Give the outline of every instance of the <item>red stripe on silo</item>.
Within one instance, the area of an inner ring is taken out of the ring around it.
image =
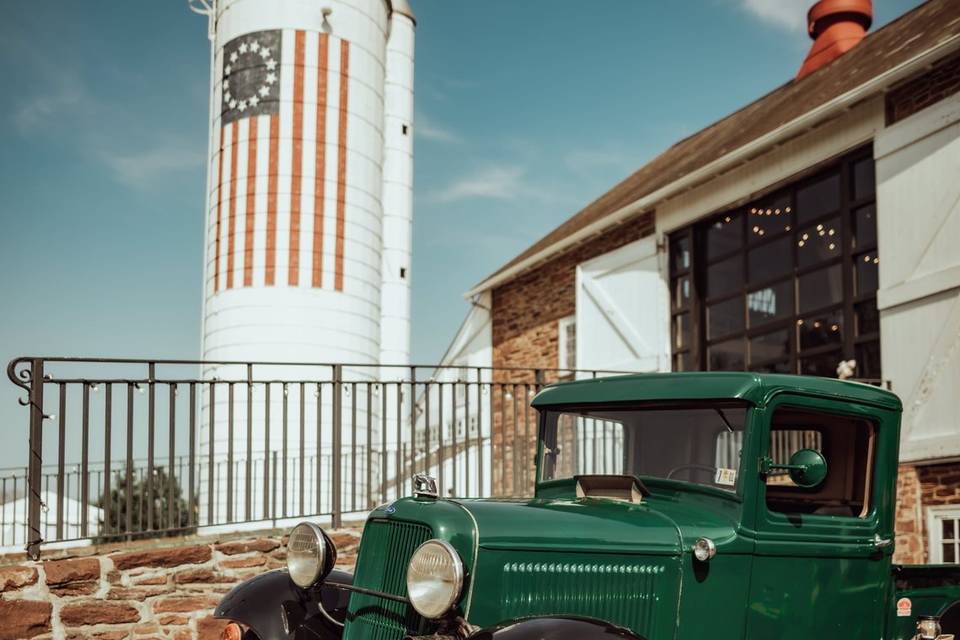
[[[252,286],[253,268],[254,223],[255,211],[255,202],[257,167],[257,150],[258,116],[249,118],[247,166],[246,189],[245,226],[244,259],[244,287]]]
[[[315,187],[312,265],[312,286],[316,288],[322,287],[322,271],[324,220],[326,117],[328,84],[327,80],[328,66],[328,54],[329,38],[327,34],[319,34],[317,98],[316,137]]]
[[[349,42],[342,39],[341,46],[339,108],[338,166],[337,181],[336,242],[335,267],[335,290],[343,291],[343,265],[345,222],[345,199],[346,175],[348,82],[349,78]]]
[[[270,115],[268,178],[266,243],[265,252],[265,285],[270,286],[275,284],[277,202],[278,176],[279,124],[279,115]]]
[[[291,142],[292,153],[289,255],[288,281],[291,286],[297,286],[299,281],[301,190],[302,186],[303,126],[304,65],[305,47],[305,32],[298,30],[295,36],[295,54],[294,71],[293,134]]]
[[[226,288],[233,288],[236,222],[236,203],[238,146],[238,121],[234,120],[231,125],[231,171],[229,205],[228,241],[227,258],[227,281]]]
[[[214,281],[214,293],[219,290],[220,243],[221,225],[222,184],[223,164],[224,138],[224,127],[221,127],[220,137],[217,179],[217,199],[216,210],[215,233]]]

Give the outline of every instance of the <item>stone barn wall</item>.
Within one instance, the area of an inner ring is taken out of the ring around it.
[[[166,539],[95,546],[45,552],[40,562],[25,562],[23,555],[0,557],[0,640],[31,638],[58,640],[113,640],[187,639],[217,640],[225,623],[211,617],[215,605],[236,584],[261,572],[285,567],[284,534],[274,531],[259,535]],[[359,542],[360,528],[348,528],[329,532],[338,549],[338,567],[352,570]]]
[[[896,563],[917,564],[927,563],[931,557],[927,542],[929,535],[927,528],[927,509],[932,506],[960,505],[960,462],[919,465],[902,464],[898,476],[896,522],[896,549],[894,559]]]

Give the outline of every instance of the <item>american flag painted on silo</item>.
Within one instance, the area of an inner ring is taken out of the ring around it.
[[[211,205],[213,241],[213,293],[240,287],[281,286],[343,289],[349,50],[349,42],[323,33],[298,30],[271,30],[246,34],[227,42],[222,51],[219,140]]]

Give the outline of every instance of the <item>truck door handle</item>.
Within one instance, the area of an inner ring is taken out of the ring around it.
[[[873,541],[873,545],[875,549],[883,549],[892,546],[894,542],[894,538],[881,538],[879,534],[875,534]]]

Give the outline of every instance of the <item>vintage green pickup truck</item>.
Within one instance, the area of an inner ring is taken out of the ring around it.
[[[627,376],[559,384],[544,388],[532,401],[539,417],[536,487],[533,499],[444,499],[431,478],[417,477],[415,495],[375,508],[366,521],[354,576],[334,569],[336,551],[321,527],[306,521],[292,529],[287,548],[288,571],[267,572],[234,588],[216,609],[216,616],[230,620],[224,638],[383,640],[424,637],[481,640],[717,639],[806,640],[947,639],[960,632],[960,566],[900,566],[892,563],[901,402],[893,393],[867,385],[823,378],[745,373],[681,373]]]

